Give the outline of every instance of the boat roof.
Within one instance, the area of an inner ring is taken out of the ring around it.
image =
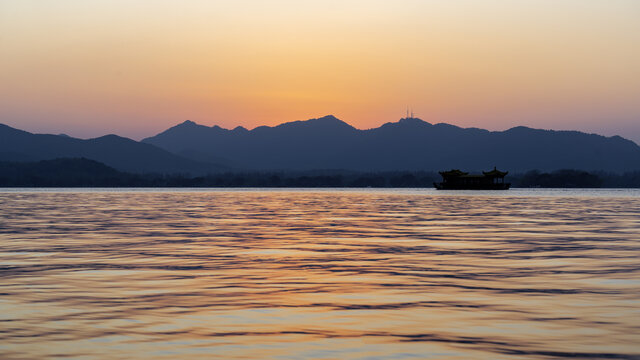
[[[483,171],[483,174],[488,176],[503,177],[507,175],[509,171],[503,172],[496,169],[498,168],[494,167],[494,169],[490,171],[486,172]]]
[[[453,170],[445,171],[440,171],[439,173],[443,176],[462,176],[470,174],[467,172],[462,172],[461,170],[457,169],[451,169]]]
[[[448,171],[440,171],[439,173],[444,177],[465,177],[470,178],[479,177],[481,178],[486,176],[495,177],[503,177],[507,175],[508,171],[505,172],[497,170],[495,166],[494,169],[486,172],[484,171],[480,174],[469,174],[468,172],[464,172],[458,169],[452,169]]]

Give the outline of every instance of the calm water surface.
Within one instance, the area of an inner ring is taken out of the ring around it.
[[[141,358],[158,359],[220,358],[229,359],[428,359],[589,358],[640,359],[640,192],[632,190],[510,190],[506,192],[438,192],[430,190],[377,191],[163,190],[13,190],[0,191],[0,359],[66,358],[107,359]]]

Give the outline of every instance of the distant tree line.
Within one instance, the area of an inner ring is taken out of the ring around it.
[[[640,171],[627,172],[623,174],[619,174],[607,172],[589,172],[578,170],[565,169],[551,172],[542,172],[535,170],[513,176],[512,182],[515,187],[567,188],[640,188]]]
[[[34,162],[0,162],[0,187],[233,187],[296,187],[313,188],[317,187],[378,188],[414,188],[433,187],[433,183],[441,181],[440,175],[435,172],[405,171],[375,172],[369,173],[334,170],[294,172],[276,171],[262,172],[258,171],[217,173],[205,176],[191,176],[184,174],[136,174],[121,172],[96,161],[81,158],[79,159],[59,159]],[[620,188],[640,188],[640,171],[619,174],[602,172],[588,172],[576,170],[561,170],[550,172],[542,172],[536,170],[521,174],[508,175],[506,181],[512,183],[512,187],[580,188],[615,187]]]
[[[321,171],[288,172],[280,171],[262,172],[258,171],[217,173],[204,176],[192,176],[185,174],[135,174],[118,171],[99,162],[87,159],[59,159],[34,162],[0,162],[0,187],[403,187],[407,188],[431,186],[439,177],[438,173],[428,172],[387,172],[365,173],[327,170]]]

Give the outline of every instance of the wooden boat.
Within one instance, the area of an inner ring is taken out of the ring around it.
[[[509,173],[507,172],[498,171],[495,166],[493,170],[486,172],[483,171],[482,174],[470,174],[457,169],[446,171],[439,172],[444,180],[439,183],[434,183],[435,188],[439,190],[506,190],[510,188],[510,183],[504,183],[504,177]]]

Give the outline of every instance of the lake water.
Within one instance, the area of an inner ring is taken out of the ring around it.
[[[99,359],[147,358],[152,359],[222,358],[227,359],[466,359],[553,358],[640,359],[640,190],[512,190],[500,192],[438,192],[434,190],[52,190],[7,189],[0,191],[0,359],[68,358]]]

